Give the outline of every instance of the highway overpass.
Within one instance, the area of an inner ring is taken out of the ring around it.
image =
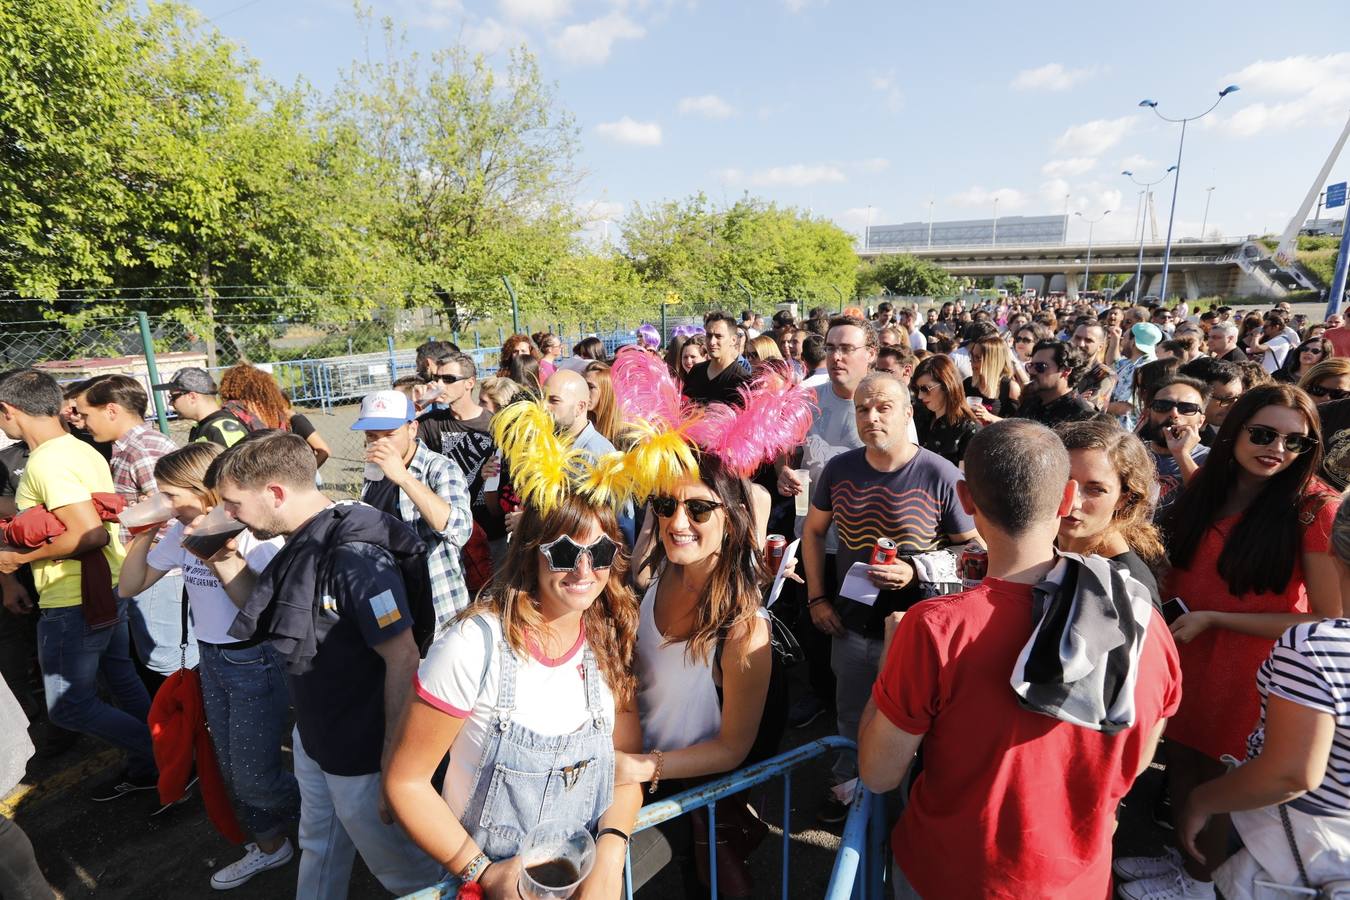
[[[1206,240],[1190,239],[1173,243],[1168,286],[1169,296],[1184,296],[1191,300],[1204,296],[1284,296],[1291,290],[1313,287],[1297,272],[1284,271],[1274,264],[1267,249],[1250,235]],[[858,252],[862,259],[877,259],[902,252],[937,264],[956,277],[1018,276],[1030,288],[1027,278],[1044,278],[1043,291],[1057,275],[1064,277],[1066,293],[1074,299],[1088,263],[1088,246],[1085,242],[1060,244],[1010,245],[892,249],[869,248]],[[1132,282],[1139,260],[1139,243],[1092,243],[1090,274],[1127,274],[1126,283]],[[1152,241],[1143,244],[1144,296],[1158,295],[1165,243]]]

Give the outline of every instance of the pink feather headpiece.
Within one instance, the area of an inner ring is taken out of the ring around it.
[[[640,420],[653,430],[677,434],[702,452],[716,455],[741,477],[749,477],[759,465],[802,443],[810,427],[816,405],[813,392],[793,380],[785,368],[764,367],[751,383],[740,388],[740,407],[717,403],[702,407],[685,399],[673,377],[659,358],[637,349],[625,348],[618,353],[611,370],[612,387],[626,420]]]

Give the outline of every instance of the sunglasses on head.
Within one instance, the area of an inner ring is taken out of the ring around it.
[[[723,504],[717,501],[697,499],[680,500],[669,496],[658,496],[652,498],[650,502],[657,516],[661,518],[670,518],[674,516],[678,506],[683,504],[687,514],[692,521],[697,524],[705,524],[717,509],[722,508]]]
[[[1180,415],[1195,415],[1201,412],[1202,406],[1193,402],[1177,401],[1162,399],[1156,399],[1149,405],[1152,411],[1160,413],[1168,413],[1175,409]]]
[[[606,535],[602,535],[589,545],[581,545],[566,534],[538,548],[545,558],[551,571],[556,572],[576,571],[583,553],[589,558],[592,570],[608,569],[612,566],[619,546]]]
[[[1311,396],[1319,398],[1329,398],[1333,400],[1340,400],[1350,397],[1350,391],[1313,384],[1308,387],[1307,391]]]
[[[1258,446],[1266,446],[1272,444],[1277,437],[1282,439],[1283,446],[1289,453],[1300,454],[1312,449],[1317,443],[1316,439],[1306,434],[1285,434],[1268,427],[1259,425],[1244,426],[1252,443]]]

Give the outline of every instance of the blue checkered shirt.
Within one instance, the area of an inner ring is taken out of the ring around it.
[[[438,630],[469,604],[470,600],[461,565],[460,550],[469,540],[473,526],[467,482],[459,466],[452,460],[430,449],[418,439],[414,454],[407,467],[413,477],[434,492],[449,505],[449,513],[445,529],[437,531],[425,521],[405,491],[398,492],[399,518],[413,529],[427,546],[427,564]],[[364,498],[371,482],[366,481],[361,492]]]

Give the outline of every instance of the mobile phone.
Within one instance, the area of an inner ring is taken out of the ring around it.
[[[1162,604],[1161,611],[1165,621],[1170,625],[1182,616],[1190,612],[1189,609],[1180,597],[1173,597]]]

